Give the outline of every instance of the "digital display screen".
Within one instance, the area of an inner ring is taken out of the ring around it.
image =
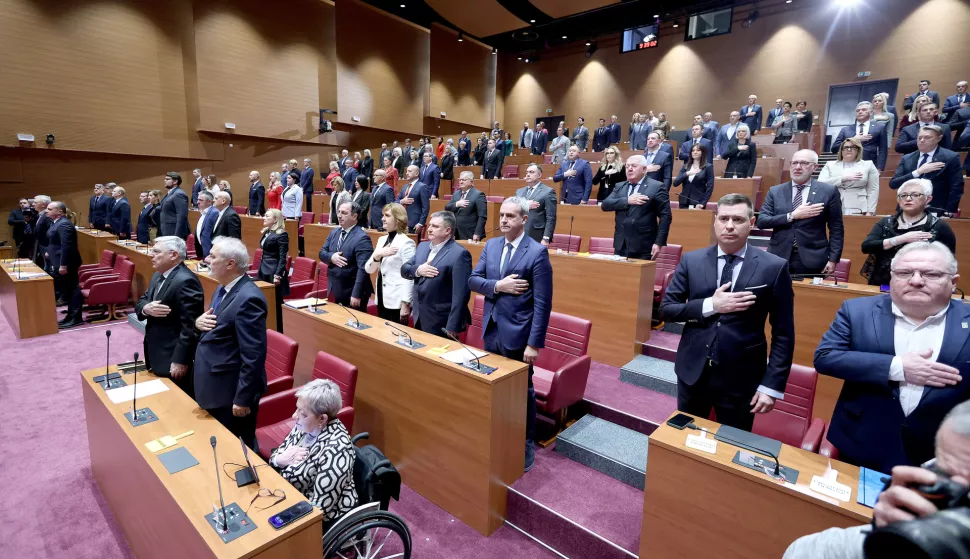
[[[623,39],[621,43],[621,53],[625,53],[658,47],[659,24],[650,24],[652,25],[643,26],[625,30],[623,34]]]

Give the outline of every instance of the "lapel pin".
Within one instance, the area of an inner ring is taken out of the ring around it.
[[[969,325],[967,321],[963,321],[962,323],[962,327],[963,329],[967,329],[970,328],[970,323]]]

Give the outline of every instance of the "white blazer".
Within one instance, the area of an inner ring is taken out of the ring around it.
[[[821,170],[818,180],[836,187],[840,193],[844,215],[856,215],[866,213],[875,214],[878,202],[879,192],[879,172],[872,161],[857,161],[849,167],[848,172],[862,172],[862,179],[858,181],[843,181],[843,174],[847,172],[845,164],[839,161],[830,161]]]
[[[416,246],[413,240],[403,233],[397,233],[391,246],[399,249],[397,253],[391,256],[385,257],[379,262],[383,303],[384,307],[388,309],[399,309],[402,302],[411,304],[412,296],[413,280],[404,279],[401,275],[401,267],[413,258]],[[378,269],[378,262],[374,261],[373,252],[365,265],[365,271],[369,274],[375,273]],[[384,235],[378,241],[374,252],[382,249],[387,243],[388,235]]]

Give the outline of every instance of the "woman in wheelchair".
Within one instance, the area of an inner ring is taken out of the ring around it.
[[[270,464],[314,505],[324,513],[324,532],[331,525],[354,508],[358,500],[353,477],[355,454],[355,449],[347,430],[337,418],[341,405],[341,395],[339,387],[332,380],[316,379],[306,384],[296,392],[297,408],[294,417],[296,424],[280,446],[271,455]]]

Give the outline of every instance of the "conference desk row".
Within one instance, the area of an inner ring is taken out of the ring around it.
[[[18,340],[58,333],[57,316],[55,306],[54,279],[42,269],[26,259],[0,261],[0,309]]]
[[[251,259],[254,257],[255,251],[259,246],[260,241],[262,237],[263,221],[262,217],[253,216],[240,214],[242,240],[249,250]],[[299,256],[298,235],[299,225],[296,220],[286,220],[284,225],[289,238],[288,254],[294,259]],[[201,214],[199,210],[191,210],[187,213],[190,226],[190,233],[194,234]]]

